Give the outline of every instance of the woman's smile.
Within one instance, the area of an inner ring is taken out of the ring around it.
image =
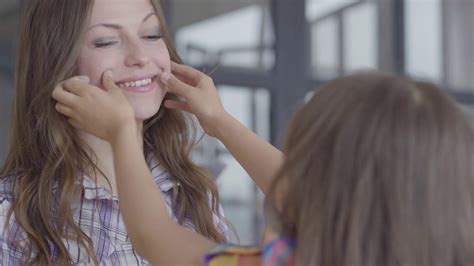
[[[124,79],[116,83],[117,85],[118,86],[126,91],[134,93],[144,93],[149,92],[153,90],[157,87],[157,75],[146,75],[148,76],[134,77]]]

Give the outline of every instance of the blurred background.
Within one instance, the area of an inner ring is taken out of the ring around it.
[[[162,0],[169,25],[179,52],[185,62],[210,74],[214,79],[226,109],[247,126],[269,141],[280,146],[284,130],[294,110],[313,89],[340,75],[363,69],[378,69],[407,75],[439,84],[474,116],[474,0],[380,0],[376,1],[334,0]],[[203,138],[195,158],[214,173],[221,192],[221,197],[227,216],[237,229],[241,244],[256,244],[260,240],[263,222],[261,210],[263,197],[246,173],[231,156],[222,144],[212,138]],[[0,163],[5,155],[13,86],[14,64],[19,13],[21,0],[0,0]]]

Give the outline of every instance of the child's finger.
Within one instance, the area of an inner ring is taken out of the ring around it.
[[[188,98],[193,89],[197,89],[183,82],[177,78],[173,75],[168,73],[164,73],[160,78],[162,82],[162,83],[166,85],[169,92],[174,93],[185,98]]]
[[[112,72],[111,70],[107,70],[103,73],[102,78],[102,83],[105,89],[110,92],[116,91],[121,89],[115,84],[115,83],[112,78]]]
[[[55,105],[55,109],[60,113],[66,116],[72,118],[74,114],[74,113],[73,109],[59,102]]]
[[[77,120],[70,118],[72,119],[68,119],[69,124],[71,124],[74,128],[82,130],[82,128],[80,124]]]
[[[57,85],[59,86],[56,86],[52,93],[52,97],[57,101],[65,105],[73,107],[78,102],[79,98],[79,96],[65,90],[62,85]]]
[[[193,85],[194,85],[198,84],[201,79],[205,74],[189,66],[183,64],[179,64],[175,62],[171,61],[171,69],[172,71],[193,81]]]
[[[192,79],[177,72],[172,71],[172,73],[175,77],[188,84],[189,85],[193,86],[197,86],[199,84],[193,80]]]
[[[62,85],[65,90],[79,96],[83,96],[85,91],[89,90],[89,85],[88,87],[89,79],[87,76],[77,76],[63,82]]]
[[[188,104],[189,103],[177,101],[171,100],[167,100],[164,102],[164,106],[169,109],[186,111],[191,113],[191,109]]]

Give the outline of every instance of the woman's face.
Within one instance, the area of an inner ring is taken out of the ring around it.
[[[162,37],[158,18],[150,0],[95,0],[89,25],[86,26],[86,34],[81,46],[78,61],[79,74],[88,76],[92,85],[102,87],[101,76],[107,70],[112,70],[112,77],[116,83],[123,91],[134,109],[137,120],[143,121],[156,114],[160,107],[165,94],[165,89],[158,81],[162,72],[170,72],[170,57],[165,43]]]

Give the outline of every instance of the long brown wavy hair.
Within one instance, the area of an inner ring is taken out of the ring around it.
[[[77,70],[76,63],[80,43],[93,6],[93,0],[27,0],[23,11],[21,23],[20,44],[16,69],[16,94],[12,114],[10,146],[5,163],[0,173],[3,179],[14,178],[14,199],[8,217],[14,214],[15,220],[27,234],[27,244],[24,248],[27,256],[24,263],[35,263],[40,265],[65,264],[72,263],[70,255],[62,239],[71,239],[76,241],[87,250],[89,256],[98,264],[91,239],[74,222],[70,205],[83,195],[77,192],[76,182],[82,180],[83,176],[77,176],[77,172],[92,173],[100,172],[95,163],[97,159],[91,157],[75,131],[62,116],[55,111],[51,93],[56,84],[73,76]],[[190,119],[182,112],[161,108],[157,114],[144,123],[144,140],[148,148],[174,179],[176,185],[173,194],[173,208],[180,224],[186,216],[191,218],[197,232],[215,241],[225,241],[224,237],[217,229],[213,221],[213,213],[218,214],[218,193],[215,183],[204,171],[190,160],[190,152],[194,144]],[[171,59],[177,62],[181,61],[170,41],[159,0],[150,0],[159,18],[163,36],[169,50]],[[58,251],[57,256],[53,258],[50,249],[53,245]],[[31,255],[33,250],[38,251],[35,256]],[[167,98],[176,97],[168,94]]]
[[[470,120],[460,107],[445,93],[433,85],[380,73],[360,73],[338,79],[320,89],[313,97],[295,116],[286,141],[285,152],[287,159],[271,189],[266,202],[282,233],[294,237],[297,241],[297,265],[366,265],[370,266],[411,265],[423,266],[442,265],[472,265],[474,260],[474,130]]]

